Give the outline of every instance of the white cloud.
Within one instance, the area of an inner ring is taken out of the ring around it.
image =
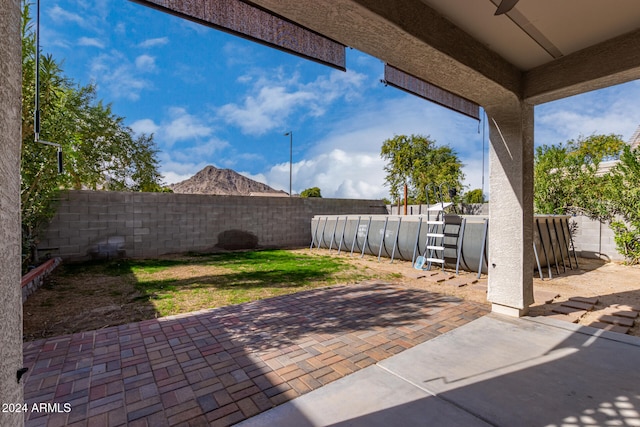
[[[383,141],[400,134],[419,134],[430,137],[438,145],[450,145],[457,153],[464,166],[463,171],[466,176],[465,184],[473,188],[480,188],[482,179],[482,135],[478,133],[478,125],[475,121],[420,99],[409,96],[402,97],[365,105],[354,115],[332,124],[332,129],[326,138],[314,145],[306,157],[314,162],[313,173],[319,176],[317,182],[327,186],[326,190],[320,185],[309,185],[320,187],[323,192],[336,197],[348,197],[375,198],[388,197],[388,190],[384,185],[384,162],[379,156]],[[330,158],[325,158],[325,153],[331,153]],[[323,173],[324,167],[331,173]],[[312,180],[302,180],[306,183]]]
[[[317,94],[320,99],[317,104],[323,106],[337,99],[342,97],[347,101],[352,101],[360,96],[359,89],[367,77],[363,74],[348,70],[345,72],[333,70],[328,77],[324,75],[319,76],[315,81],[303,86],[311,92]]]
[[[160,171],[164,178],[165,184],[170,184],[182,181],[189,178],[209,164],[205,161],[193,162],[193,158],[189,160],[176,160],[172,154],[165,151],[159,153],[158,157],[161,164]]]
[[[73,42],[69,40],[69,34],[54,28],[55,27],[51,25],[41,27],[41,39],[44,43],[43,50],[47,50],[54,47],[58,47],[65,50],[73,47],[76,43],[75,38]]]
[[[229,142],[216,138],[211,138],[203,144],[199,144],[189,150],[188,149],[188,154],[200,158],[209,157],[215,153],[222,151],[230,147]]]
[[[632,82],[593,92],[583,94],[539,106],[535,109],[535,136],[537,144],[557,144],[572,139],[593,134],[619,134],[627,141],[640,123],[640,113],[637,107],[637,100],[640,96],[640,81]]]
[[[223,162],[219,154],[232,146],[226,141],[213,135],[214,129],[208,125],[205,119],[189,114],[186,109],[179,107],[171,107],[168,112],[168,118],[158,123],[150,119],[140,119],[129,125],[137,133],[154,134],[154,139],[160,149],[158,156],[161,165],[160,170],[166,183],[175,183],[188,178],[209,164],[215,163],[211,160],[214,159]],[[179,147],[173,146],[179,142]]]
[[[249,75],[240,76],[237,81],[241,83],[254,83],[252,88],[241,104],[231,103],[225,105],[218,109],[219,116],[228,123],[240,127],[243,133],[254,135],[262,135],[276,128],[283,127],[289,117],[295,112],[301,112],[316,117],[323,115],[329,105],[338,99],[343,98],[348,101],[358,96],[357,88],[361,86],[365,76],[356,72],[348,72],[332,71],[329,76],[320,76],[315,81],[303,84],[299,82],[299,76],[295,75],[289,78],[283,78],[281,70],[270,70],[273,77],[260,76],[256,79]]]
[[[323,139],[313,142],[311,150],[293,159],[293,192],[298,193],[307,188],[319,186],[324,197],[378,199],[389,196],[384,180],[384,162],[380,157],[380,149],[384,140],[399,134],[416,134],[429,135],[438,145],[449,144],[457,151],[461,160],[465,165],[466,182],[471,189],[480,187],[482,179],[482,135],[478,133],[477,122],[420,99],[403,94],[399,98],[363,103],[347,117],[338,121],[328,121],[326,135]],[[285,161],[268,167],[263,171],[258,173],[240,172],[245,175],[279,190],[289,191],[289,163]],[[246,153],[233,156],[218,156],[221,166],[233,168],[237,163],[244,164],[261,160],[257,153]],[[207,149],[203,145],[202,152],[196,153],[197,148],[183,149],[172,154],[172,160],[177,163],[191,164],[193,158],[205,158]],[[196,129],[201,126],[213,134],[213,130],[182,110],[176,109],[172,123],[190,124],[183,128]],[[164,170],[180,174],[175,167]],[[192,173],[199,171],[204,165],[198,167]],[[229,147],[224,142],[222,149]],[[296,148],[296,134],[293,143]],[[485,186],[485,193],[488,188],[488,181]]]
[[[214,31],[209,27],[189,20],[183,19],[178,19],[178,25],[186,30],[194,32],[198,36],[206,36],[210,31]],[[189,35],[190,37],[193,35]]]
[[[172,118],[168,123],[163,123],[162,128],[161,137],[169,146],[176,142],[195,138],[206,137],[212,134],[213,129],[205,123],[199,118],[188,113],[184,108],[174,107],[169,111]]]
[[[222,51],[226,60],[227,67],[234,67],[240,65],[250,65],[255,59],[255,50],[252,46],[245,43],[234,40],[224,44]]]
[[[135,58],[135,66],[138,70],[146,72],[154,71],[156,66],[155,63],[155,57],[149,56],[151,55],[141,55]]]
[[[264,160],[264,156],[261,155],[256,153],[242,153],[236,156],[239,159],[246,161],[251,161]]]
[[[145,134],[155,134],[160,128],[153,120],[149,119],[142,119],[132,123],[130,126],[135,133],[140,134],[144,133]]]
[[[169,43],[169,38],[167,37],[158,37],[160,38],[155,38],[147,39],[138,44],[138,47],[143,48],[150,48],[165,45]]]
[[[464,161],[464,165],[463,170],[465,174],[465,179],[463,183],[466,191],[482,188],[482,175],[483,171],[482,164],[482,156],[477,158],[466,158]],[[485,172],[484,189],[485,196],[489,194],[488,165],[489,164],[485,163],[484,174]]]
[[[242,106],[235,104],[228,104],[220,108],[218,111],[221,117],[226,121],[241,128],[244,133],[255,135],[261,135],[277,127],[281,127],[294,108],[299,105],[302,105],[314,99],[314,95],[312,93],[300,91],[298,92],[288,93],[285,87],[270,86],[261,88],[255,96],[247,96]]]
[[[126,36],[127,30],[127,28],[126,23],[122,22],[119,22],[114,26],[113,31],[116,34],[122,36]]]
[[[101,49],[105,47],[105,43],[102,41],[96,38],[84,37],[80,37],[78,40],[78,45],[83,46],[87,46],[96,47]]]
[[[429,135],[439,145],[449,144],[454,148],[465,165],[466,183],[471,189],[480,188],[482,179],[482,136],[475,121],[420,99],[406,95],[363,105],[350,116],[330,122],[330,130],[325,137],[313,143],[311,149],[304,154],[294,157],[293,172],[293,189],[295,194],[314,186],[320,187],[324,197],[377,199],[389,196],[384,180],[384,162],[379,155],[382,142],[398,134],[416,134]],[[231,146],[226,142],[213,138],[213,128],[201,119],[190,115],[184,109],[176,108],[172,110],[173,119],[161,125],[162,129],[157,132],[163,140],[197,138],[209,137],[208,142],[192,147],[172,151],[170,167],[163,161],[163,170],[181,176],[188,173],[185,169],[177,170],[177,164],[190,165],[187,169],[193,174],[207,164],[193,163],[193,159],[206,159]],[[289,163],[285,161],[271,166],[259,173],[241,172],[246,176],[269,185],[278,190],[289,191]],[[216,157],[221,166],[234,168],[239,164],[255,163],[263,160],[258,153],[235,154]],[[298,139],[304,139],[299,135],[294,135],[294,150]],[[484,188],[488,191],[488,180]]]
[[[164,183],[168,185],[168,184],[172,184],[180,182],[188,179],[192,177],[195,173],[179,174],[172,171],[164,171],[166,172],[161,172],[162,174]]]
[[[81,15],[74,13],[68,11],[62,8],[58,5],[56,5],[48,10],[48,14],[53,21],[57,23],[61,23],[72,22],[84,26],[85,24],[85,19]]]
[[[202,162],[206,162],[213,158],[214,155],[223,151],[229,147],[229,143],[214,137],[203,143],[198,142],[196,145],[185,147],[181,147],[180,149],[171,151],[172,159],[177,162],[191,163],[195,158]]]
[[[292,185],[294,193],[299,193],[306,188],[319,187],[324,197],[377,199],[386,196],[387,190],[383,188],[384,176],[383,168],[384,164],[380,157],[367,153],[348,153],[342,150],[336,149],[328,153],[294,163],[292,169],[293,181]],[[289,163],[282,163],[273,166],[263,174],[253,175],[243,172],[243,174],[266,183],[278,190],[289,191]]]
[[[93,80],[101,87],[108,91],[110,94],[109,98],[123,98],[135,101],[139,99],[140,95],[143,90],[152,88],[152,82],[141,75],[147,70],[141,70],[131,63],[127,57],[118,51],[112,51],[112,52],[99,55],[91,61],[90,72]]]

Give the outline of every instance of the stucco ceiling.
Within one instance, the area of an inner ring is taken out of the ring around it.
[[[517,67],[522,70],[528,70],[569,54],[640,28],[640,1],[636,0],[520,0],[512,10],[504,15],[494,16],[499,0],[421,0],[427,5],[434,9],[448,20]],[[629,52],[636,55],[640,52]]]

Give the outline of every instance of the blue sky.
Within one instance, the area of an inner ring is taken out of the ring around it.
[[[480,188],[482,183],[483,135],[476,121],[382,84],[383,62],[353,49],[347,49],[347,72],[343,72],[124,0],[41,0],[41,49],[63,62],[63,70],[78,84],[96,83],[99,98],[112,104],[115,113],[126,118],[126,124],[139,133],[153,133],[159,152],[160,168],[167,184],[188,178],[207,165],[231,169],[278,189],[289,189],[289,137],[283,134],[293,130],[293,193],[315,186],[320,187],[324,197],[355,198],[376,198],[389,197],[384,182],[384,163],[379,156],[382,141],[399,134],[427,134],[440,145],[447,144],[454,148],[465,165],[466,183],[470,189]],[[537,144],[553,144],[595,133],[615,133],[628,140],[640,123],[640,82],[636,81],[535,107],[535,136]],[[488,178],[488,160],[483,171]]]

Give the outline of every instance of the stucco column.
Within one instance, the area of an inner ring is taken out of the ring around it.
[[[0,87],[0,403],[23,403],[23,387],[16,380],[16,371],[23,366],[22,339],[22,307],[20,283],[20,265],[21,261],[20,238],[20,173],[21,109],[21,73],[20,0],[7,0],[0,9]],[[22,413],[13,413],[0,413],[0,426],[19,426],[24,424]]]
[[[487,110],[490,133],[490,206],[488,264],[488,299],[492,304],[492,311],[515,316],[525,315],[533,301],[533,133],[534,116],[532,106],[520,101],[503,103]]]

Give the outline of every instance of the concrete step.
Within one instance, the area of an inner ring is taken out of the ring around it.
[[[563,302],[562,301],[561,306],[573,308],[581,310],[591,311],[594,307],[594,304],[577,301],[572,300],[568,300],[568,301]]]
[[[570,297],[569,300],[574,301],[576,301],[590,304],[594,305],[598,303],[599,299],[598,297],[591,297],[573,296],[575,297]]]
[[[565,321],[572,323],[576,323],[579,321],[579,317],[575,316],[560,314],[551,314],[553,315],[544,316],[546,317],[555,319]]]
[[[609,323],[599,322],[592,322],[589,326],[596,328],[605,330],[618,333],[627,334],[631,328],[627,327],[618,325],[614,325]]]
[[[572,314],[573,315],[579,315],[580,317],[585,314],[588,311],[570,307],[561,306],[557,306],[552,308],[552,312],[553,312],[566,315]]]
[[[618,309],[611,307],[609,307],[603,311],[607,313],[606,314],[632,319],[636,319],[639,315],[639,313],[635,311],[622,311]]]
[[[598,318],[598,321],[615,325],[623,326],[628,327],[633,327],[634,323],[634,320],[628,318],[610,315],[603,315]]]

